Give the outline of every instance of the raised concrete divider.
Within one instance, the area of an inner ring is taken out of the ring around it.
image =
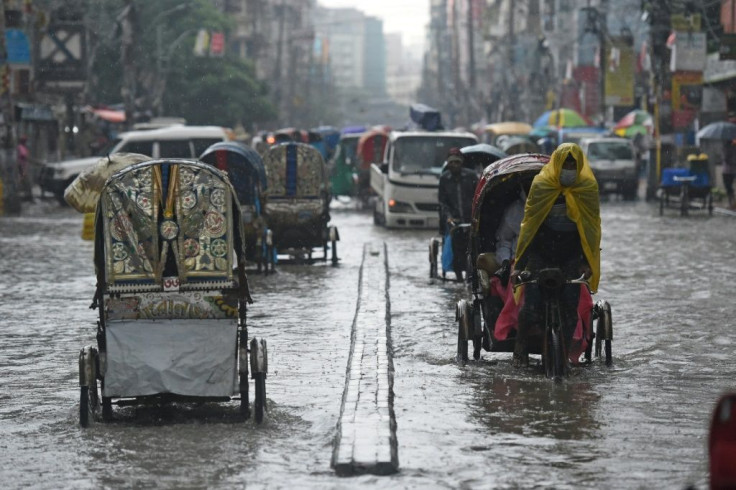
[[[332,464],[338,475],[351,475],[367,473],[383,475],[395,473],[398,469],[396,426],[393,408],[393,366],[391,354],[388,288],[387,252],[385,243],[370,243],[365,245],[359,278],[359,290],[357,306],[351,337],[351,346],[341,410],[333,456]]]

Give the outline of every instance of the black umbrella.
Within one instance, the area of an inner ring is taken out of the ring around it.
[[[722,121],[709,124],[698,131],[697,136],[700,139],[727,140],[728,141],[736,139],[736,124],[729,122]]]
[[[463,153],[466,167],[472,169],[478,168],[483,169],[490,164],[498,160],[507,156],[505,152],[494,146],[482,143],[461,148],[461,152]]]

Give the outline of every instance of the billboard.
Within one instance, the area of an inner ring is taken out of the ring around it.
[[[606,46],[607,63],[605,69],[605,101],[606,105],[615,106],[634,106],[635,69],[636,59],[631,38],[613,38],[611,43]]]

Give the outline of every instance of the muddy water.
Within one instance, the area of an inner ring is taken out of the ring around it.
[[[269,341],[268,416],[263,426],[236,421],[237,404],[178,405],[169,407],[115,408],[116,421],[82,430],[77,425],[77,354],[83,345],[94,342],[95,312],[89,309],[94,287],[91,244],[78,239],[82,220],[74,212],[39,203],[25,218],[0,218],[0,477],[7,487],[75,488],[124,487],[356,487],[571,487],[682,488],[691,483],[703,489],[707,483],[707,424],[716,396],[735,385],[732,285],[736,244],[733,218],[658,216],[654,206],[616,202],[603,204],[602,280],[598,297],[611,301],[614,318],[614,368],[597,365],[578,370],[560,386],[545,380],[535,369],[515,370],[507,354],[484,354],[482,361],[462,367],[455,364],[454,302],[467,294],[461,286],[428,280],[427,244],[432,232],[392,232],[372,227],[370,215],[336,210],[332,216],[340,231],[340,266],[282,266],[276,276],[250,276],[255,302],[249,310],[250,332]],[[362,244],[370,239],[388,242],[400,473],[392,477],[336,478],[329,466],[347,360],[351,322],[354,314]]]

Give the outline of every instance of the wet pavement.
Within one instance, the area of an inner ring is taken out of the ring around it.
[[[78,351],[94,340],[96,312],[88,308],[94,291],[92,243],[80,240],[81,215],[47,201],[29,208],[23,218],[0,218],[0,471],[0,478],[8,488],[188,487],[319,488],[371,487],[420,488],[664,488],[707,487],[707,432],[711,410],[721,392],[735,389],[733,281],[736,234],[733,217],[695,213],[683,218],[672,212],[660,217],[654,203],[603,202],[602,279],[597,297],[612,304],[614,333],[612,369],[599,364],[577,370],[560,385],[547,380],[535,369],[513,369],[509,354],[483,354],[483,360],[459,367],[454,361],[456,342],[453,305],[468,294],[461,284],[428,280],[427,247],[432,231],[392,231],[373,227],[370,214],[335,209],[332,220],[340,229],[340,265],[280,266],[278,275],[250,277],[255,302],[249,310],[250,335],[263,336],[269,342],[268,411],[264,425],[237,421],[237,403],[116,408],[113,423],[94,422],[86,431],[78,427]],[[386,241],[388,253],[399,473],[392,476],[336,477],[330,463],[348,359],[363,242]]]

